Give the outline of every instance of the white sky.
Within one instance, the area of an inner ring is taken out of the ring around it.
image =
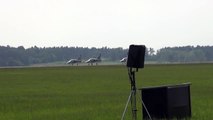
[[[111,47],[122,47],[127,48],[131,44],[141,44],[158,49],[167,46],[206,45],[213,45],[213,0],[0,0],[0,45],[8,45],[16,47],[22,45],[27,48],[35,45],[39,47],[66,46],[93,47],[101,47],[106,46]]]

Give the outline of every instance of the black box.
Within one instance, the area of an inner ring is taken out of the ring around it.
[[[190,89],[190,84],[188,83],[184,83],[186,84],[172,85],[167,86],[149,87],[140,89],[141,91],[142,99],[150,114],[152,118],[157,119],[169,119],[176,118],[178,119],[191,117],[191,108]],[[143,117],[144,119],[148,119],[149,118],[144,106],[142,106],[143,112]]]
[[[136,68],[144,68],[144,60],[146,48],[144,45],[130,45],[129,47],[128,56],[127,63],[127,67]]]

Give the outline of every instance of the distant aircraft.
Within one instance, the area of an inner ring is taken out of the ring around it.
[[[97,66],[98,62],[101,62],[101,54],[96,58],[90,58],[86,61],[84,62],[88,63],[89,66],[90,64],[93,65],[93,63],[96,63]]]
[[[122,63],[126,63],[127,61],[127,57],[125,57],[121,59],[120,62]]]
[[[77,65],[79,65],[77,64],[82,62],[81,58],[81,54],[78,58],[79,59],[71,59],[66,63],[68,64],[72,64],[72,65],[76,63]]]

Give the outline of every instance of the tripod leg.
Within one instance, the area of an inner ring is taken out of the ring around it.
[[[131,102],[132,116],[132,120],[137,120],[137,114],[136,101],[136,90],[132,90]]]
[[[125,108],[123,112],[121,120],[124,120],[124,117],[129,103],[132,96],[132,91],[131,91],[126,104],[125,107]]]
[[[135,72],[131,72],[131,87],[132,93],[131,100],[132,114],[132,120],[137,120],[137,115],[136,100],[136,92],[135,77]]]

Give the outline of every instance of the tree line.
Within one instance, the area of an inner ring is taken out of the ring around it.
[[[17,47],[4,46],[0,46],[0,66],[24,66],[33,64],[46,63],[54,62],[58,61],[62,61],[66,62],[70,59],[77,58],[81,55],[83,59],[87,59],[91,57],[96,57],[100,54],[101,54],[103,59],[110,61],[115,61],[127,56],[128,49],[124,49],[120,47],[118,48],[110,48],[106,47],[98,48],[92,47],[94,48],[82,47],[47,47],[40,48],[36,46],[31,47],[26,49],[22,46]]]
[[[107,61],[117,61],[124,57],[126,57],[128,53],[128,49],[124,49],[120,47],[116,48],[110,48],[106,47],[98,48],[92,47],[94,48],[82,47],[45,47],[41,48],[36,46],[29,48],[26,49],[22,46],[16,47],[4,46],[0,46],[0,66],[24,66],[34,64],[44,63],[48,63],[58,61],[67,61],[72,58],[76,58],[80,56],[81,55],[83,59],[87,59],[91,57],[95,57],[101,54],[103,59]],[[145,55],[146,61],[153,61],[161,63],[164,62],[185,62],[183,63],[192,62],[204,62],[213,61],[213,46],[195,46],[197,47],[189,46],[186,46],[182,47],[167,47],[160,49],[156,51],[152,48],[147,48]]]
[[[182,63],[199,62],[212,62],[213,60],[213,46],[195,46],[197,47],[191,46],[186,46],[182,47],[169,47],[163,48],[157,51],[157,52],[154,59],[159,62],[175,62]]]

